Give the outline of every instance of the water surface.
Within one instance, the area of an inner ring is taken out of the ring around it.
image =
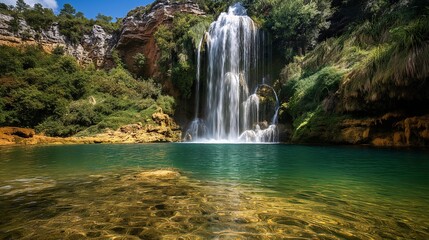
[[[429,239],[429,152],[422,150],[407,150],[377,149],[358,147],[330,147],[259,144],[149,144],[145,145],[89,145],[0,147],[0,210],[3,214],[0,223],[0,238],[22,238],[33,239],[60,238],[106,238],[175,239],[179,237],[194,239],[200,238],[243,239],[286,238],[284,237],[327,239],[384,239],[388,238]],[[139,178],[139,172],[166,168],[177,169],[181,174],[181,178],[167,179]]]

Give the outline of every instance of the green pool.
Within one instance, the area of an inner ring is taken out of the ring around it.
[[[285,238],[306,239],[429,239],[429,150],[391,149],[377,149],[360,147],[308,146],[261,144],[141,144],[135,145],[84,145],[0,147],[0,239],[192,239],[280,239]],[[170,169],[174,176],[157,177],[149,173],[161,169]]]

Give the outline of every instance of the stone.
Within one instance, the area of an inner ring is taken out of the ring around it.
[[[27,128],[11,127],[1,127],[0,129],[0,133],[5,135],[14,136],[12,135],[17,136],[23,138],[30,138],[34,136],[35,135],[35,131],[32,129]]]
[[[154,170],[156,171],[151,171],[139,173],[136,177],[139,179],[175,179],[179,177],[180,177],[180,173],[178,171],[168,170]]]
[[[393,145],[398,146],[404,145],[404,140],[405,138],[404,133],[400,132],[395,132],[393,135]]]
[[[342,140],[345,142],[353,144],[358,144],[362,143],[367,142],[369,135],[369,128],[363,127],[349,127],[344,129],[343,129],[341,133],[342,135]]]
[[[372,140],[371,144],[375,146],[382,147],[392,146],[393,144],[392,140],[389,138],[376,138]]]
[[[115,43],[113,35],[106,33],[102,27],[98,25],[94,25],[90,34],[83,36],[82,45],[84,50],[88,50],[88,58],[93,62],[95,66],[100,67],[104,65],[105,58],[108,52],[110,54]]]

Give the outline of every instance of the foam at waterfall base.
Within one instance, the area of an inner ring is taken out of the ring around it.
[[[266,129],[262,129],[257,124],[254,130],[247,130],[242,133],[238,139],[214,139],[201,137],[188,141],[184,138],[184,143],[210,144],[275,144],[279,142],[277,138],[278,134],[277,125],[270,125]]]

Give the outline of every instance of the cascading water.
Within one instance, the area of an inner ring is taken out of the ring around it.
[[[258,95],[258,89],[262,86],[267,86],[272,89],[266,82],[269,78],[266,72],[269,62],[265,61],[268,57],[265,49],[267,44],[266,34],[258,29],[241,4],[237,3],[229,8],[228,13],[222,13],[216,21],[212,23],[209,30],[200,42],[197,55],[197,68],[195,117],[186,133],[185,139],[195,141],[247,142],[277,142],[277,124],[278,100],[274,90],[275,100],[274,106],[270,113],[263,112],[260,106],[262,97]],[[203,67],[205,67],[206,82],[200,80]],[[202,66],[201,61],[204,56],[206,57],[206,66]],[[204,48],[206,50],[203,57],[200,51]]]

